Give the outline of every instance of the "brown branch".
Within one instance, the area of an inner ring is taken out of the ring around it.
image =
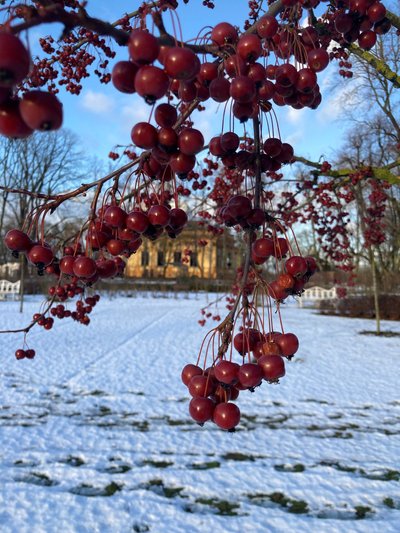
[[[39,317],[35,320],[34,320],[27,326],[26,327],[14,330],[0,330],[0,334],[13,333],[28,333],[36,324],[40,319],[41,316],[43,316],[49,311],[55,300],[56,296],[55,294],[48,302],[48,304],[43,312],[41,312]]]
[[[78,13],[65,11],[61,5],[55,4],[44,7],[30,16],[24,22],[11,27],[12,33],[19,33],[24,30],[46,23],[51,23],[58,22],[64,25],[65,31],[69,32],[76,27],[84,27],[90,30],[94,31],[100,35],[106,35],[112,37],[119,45],[126,45],[129,37],[129,33],[123,30],[116,28],[115,24],[106,22],[88,15],[85,10],[81,9]]]
[[[26,12],[26,21],[10,28],[13,33],[18,33],[24,30],[46,23],[58,22],[63,24],[65,28],[64,33],[68,33],[73,29],[77,27],[84,27],[101,35],[105,35],[113,38],[120,46],[126,46],[129,38],[129,33],[118,28],[117,25],[121,23],[121,19],[111,23],[109,23],[97,18],[89,16],[85,10],[81,9],[78,13],[65,11],[60,5],[45,1],[42,1],[43,6],[39,12],[33,9],[22,5],[21,8]],[[223,53],[216,45],[195,45],[178,41],[166,31],[162,18],[161,12],[157,11],[153,13],[153,21],[160,33],[158,40],[161,45],[170,46],[183,45],[196,53],[205,54],[210,54],[216,57],[223,57]],[[276,0],[269,8],[266,14],[275,16],[281,12],[284,8],[280,0]],[[72,47],[73,51],[78,49],[85,44],[89,42],[89,39],[83,38]],[[139,14],[141,10],[136,10],[126,15],[129,19],[133,18]],[[255,33],[257,21],[245,32],[248,33]],[[152,8],[157,6],[157,1],[147,5]],[[56,60],[51,60],[52,64]]]
[[[56,199],[58,197],[55,195],[48,195],[43,193],[35,192],[30,191],[26,189],[12,188],[11,188],[4,186],[0,186],[0,190],[2,190],[8,193],[23,194],[21,195],[29,196],[33,198],[45,199],[46,200]]]

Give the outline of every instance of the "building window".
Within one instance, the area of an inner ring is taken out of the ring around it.
[[[198,257],[197,253],[193,252],[192,252],[190,256],[190,266],[193,267],[198,267]]]
[[[165,264],[164,252],[162,251],[158,251],[157,256],[157,266],[164,266]]]
[[[141,266],[148,266],[149,264],[149,252],[147,251],[142,251],[141,258]]]
[[[177,264],[181,264],[181,252],[179,251],[175,251],[174,254],[174,264],[177,265]]]

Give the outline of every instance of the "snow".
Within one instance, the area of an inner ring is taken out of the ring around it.
[[[278,386],[264,384],[253,393],[243,392],[238,401],[243,416],[237,433],[225,433],[209,423],[202,428],[191,422],[188,413],[188,395],[179,375],[185,363],[195,361],[206,329],[198,327],[199,310],[211,296],[178,296],[170,299],[144,297],[101,300],[91,316],[93,321],[88,328],[64,319],[49,332],[36,327],[26,339],[37,354],[35,360],[16,361],[13,354],[23,344],[23,335],[0,335],[0,488],[0,533],[105,532],[149,531],[158,533],[226,531],[233,532],[361,532],[400,532],[400,399],[399,388],[400,358],[398,337],[377,338],[358,334],[360,330],[374,329],[371,321],[321,316],[291,304],[283,309],[284,326],[300,337],[300,350],[287,366],[287,374]],[[40,303],[34,300],[26,303],[23,317],[18,312],[18,302],[0,302],[2,330],[27,324]],[[399,323],[383,323],[383,328],[400,331]]]

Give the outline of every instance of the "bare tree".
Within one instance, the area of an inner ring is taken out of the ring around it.
[[[40,194],[51,195],[74,186],[84,180],[85,174],[84,169],[86,165],[83,154],[79,149],[79,138],[66,129],[56,132],[35,134],[27,139],[19,140],[6,139],[3,136],[0,140],[0,185],[8,189],[0,191],[0,233],[4,234],[5,230],[12,226],[21,227],[27,216],[42,201]],[[10,189],[28,190],[34,194],[28,195],[14,195],[10,193]],[[2,248],[3,262],[5,259],[5,252]]]

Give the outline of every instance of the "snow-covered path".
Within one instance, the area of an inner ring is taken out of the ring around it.
[[[38,352],[34,361],[15,361],[13,353],[22,343],[21,336],[0,336],[0,533],[103,532],[207,532],[216,528],[224,532],[400,532],[400,338],[377,338],[359,335],[358,331],[374,327],[369,321],[319,316],[308,310],[288,306],[283,313],[286,330],[297,333],[301,345],[279,386],[264,385],[253,394],[243,392],[238,402],[242,412],[242,422],[236,434],[222,432],[210,423],[201,429],[189,419],[187,392],[179,378],[183,364],[195,361],[205,329],[198,327],[199,309],[204,303],[204,298],[178,299],[127,298],[101,301],[94,311],[91,326],[85,327],[63,320],[50,332],[35,329],[29,336],[29,345]],[[22,324],[16,302],[0,302],[1,329]],[[26,304],[25,324],[37,309],[37,301]],[[385,328],[400,331],[400,324],[386,323]]]

